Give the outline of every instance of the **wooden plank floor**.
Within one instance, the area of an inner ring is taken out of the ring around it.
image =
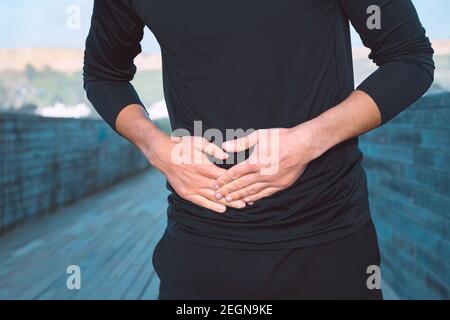
[[[117,185],[44,217],[29,222],[5,234],[0,237],[0,299],[156,299],[159,281],[152,267],[151,258],[155,245],[162,235],[166,222],[166,197],[168,193],[165,188],[163,176],[155,170],[148,170]],[[81,290],[69,290],[66,286],[66,268],[70,265],[78,265],[81,270]]]
[[[0,299],[156,299],[159,281],[152,267],[151,258],[155,245],[162,235],[166,222],[166,199],[168,192],[165,187],[163,176],[155,170],[148,170],[112,187],[44,217],[31,221],[0,236]],[[69,290],[66,286],[66,268],[70,265],[78,265],[81,270],[81,290]],[[398,299],[387,284],[383,282],[385,299]]]

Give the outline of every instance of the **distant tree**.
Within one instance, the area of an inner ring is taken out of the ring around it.
[[[42,71],[42,75],[43,74],[47,76],[51,76],[54,75],[58,76],[60,73],[56,71],[55,71],[48,65],[46,65]]]
[[[19,109],[21,113],[31,114],[35,114],[36,108],[37,110],[37,105],[33,103],[31,103],[27,102],[29,103],[24,103],[20,109]]]
[[[1,81],[0,84],[0,104],[3,104],[7,102],[5,101],[7,92],[5,87]]]
[[[25,74],[28,80],[33,80],[35,77],[37,73],[35,69],[31,64],[27,64],[25,68]]]

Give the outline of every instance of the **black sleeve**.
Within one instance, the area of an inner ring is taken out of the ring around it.
[[[344,12],[359,34],[365,46],[371,49],[369,57],[380,67],[366,79],[357,89],[365,92],[371,96],[377,104],[380,110],[383,124],[390,120],[423,95],[429,88],[433,81],[434,73],[433,50],[418,17],[416,10],[410,0],[339,0]],[[367,25],[367,20],[370,15],[366,11],[370,5],[377,5],[381,10],[381,28],[370,30]]]
[[[88,98],[101,117],[114,129],[116,119],[120,111],[129,104],[138,104],[143,105],[130,82],[133,78],[136,71],[134,59],[141,51],[140,41],[142,40],[144,25],[132,9],[131,0],[95,0],[90,30],[86,42],[83,73],[84,85]]]

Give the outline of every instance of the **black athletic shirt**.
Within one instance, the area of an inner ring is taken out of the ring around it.
[[[142,104],[130,83],[136,70],[133,60],[141,51],[140,43],[145,25],[154,33],[160,45],[162,54],[164,93],[173,129],[184,128],[192,132],[194,121],[202,121],[203,131],[215,127],[225,133],[225,129],[250,129],[292,127],[315,117],[344,100],[354,89],[349,22],[353,24],[365,45],[371,49],[370,58],[380,67],[357,88],[371,95],[381,111],[383,123],[387,122],[426,92],[433,80],[433,50],[410,0],[125,0],[96,0],[85,51],[84,80],[88,97],[101,116],[114,128],[117,115],[126,106],[133,103]],[[309,164],[303,175],[289,188],[259,201],[244,209],[228,209],[226,214],[218,214],[184,200],[173,191],[168,200],[168,233],[177,238],[206,245],[245,248],[301,247],[336,239],[356,230],[369,219],[368,197],[365,175],[360,163],[362,157],[356,137],[336,146]],[[381,29],[368,28],[374,24],[372,5],[380,7]],[[141,190],[148,193],[151,198],[151,190]]]

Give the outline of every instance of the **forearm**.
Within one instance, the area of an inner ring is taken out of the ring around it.
[[[380,111],[376,104],[370,96],[364,92],[356,90],[349,97],[339,104],[323,113],[319,116],[298,126],[293,129],[299,133],[299,139],[308,140],[306,143],[311,152],[311,156],[312,160],[320,156],[335,145],[369,131],[377,127],[381,124],[381,116]]]
[[[117,117],[115,125],[116,129],[121,135],[134,144],[141,150],[147,158],[151,159],[154,152],[154,143],[167,135],[157,128],[157,127],[149,118],[143,107],[137,104],[131,104],[121,110]]]

